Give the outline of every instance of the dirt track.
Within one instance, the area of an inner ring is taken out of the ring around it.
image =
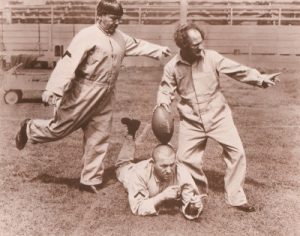
[[[130,212],[125,191],[109,172],[107,185],[98,196],[79,192],[78,187],[79,177],[81,169],[81,130],[62,140],[54,143],[38,145],[29,145],[22,151],[17,151],[14,145],[14,136],[20,121],[26,117],[51,118],[52,111],[50,107],[45,107],[39,102],[40,93],[26,94],[24,102],[10,107],[1,101],[0,130],[0,181],[1,185],[0,204],[0,235],[299,235],[300,207],[300,95],[300,81],[297,72],[284,72],[278,86],[265,90],[242,84],[225,77],[222,83],[224,92],[232,108],[234,117],[247,153],[248,167],[245,189],[250,201],[255,203],[258,209],[255,213],[247,214],[235,210],[226,205],[223,198],[223,185],[224,165],[220,156],[221,148],[210,140],[206,154],[205,170],[210,183],[209,200],[199,221],[189,222],[177,211],[165,213],[155,217],[135,217]],[[142,120],[142,129],[150,120],[161,72],[159,68],[130,70],[122,71],[118,84],[111,152],[106,161],[107,167],[112,166],[120,149],[124,131],[120,123],[120,118],[128,115]],[[143,145],[138,146],[137,158],[147,158],[156,142],[151,132],[147,132]],[[176,147],[176,132],[172,141]]]

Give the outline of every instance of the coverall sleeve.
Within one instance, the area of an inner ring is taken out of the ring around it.
[[[158,213],[156,209],[155,208],[153,199],[149,197],[149,192],[146,184],[144,180],[136,172],[132,172],[130,175],[130,182],[128,185],[128,197],[131,210],[133,214],[141,216],[153,215],[157,215]]]
[[[263,79],[259,71],[255,70],[257,69],[250,68],[232,60],[225,57],[216,52],[215,51],[214,59],[215,57],[217,63],[216,66],[218,72],[221,73],[228,75],[228,76],[241,82],[262,87]]]
[[[163,54],[163,50],[165,47],[152,43],[140,39],[136,39],[122,32],[125,40],[125,56],[146,56],[151,57],[155,59],[157,59],[161,58]]]
[[[208,196],[205,194],[200,195],[199,191],[192,177],[188,171],[184,167],[179,165],[177,168],[178,176],[180,182],[181,188],[181,199],[182,203],[181,210],[183,214],[187,219],[192,220],[198,218],[202,211],[203,207],[202,202],[202,197]],[[188,211],[188,207],[190,203],[199,204],[197,205],[202,205],[202,207],[198,208],[197,212],[191,215]]]
[[[72,40],[67,50],[62,57],[58,62],[51,75],[46,86],[46,90],[47,90],[57,95],[62,96],[67,89],[71,81],[71,80],[75,78],[75,72],[78,66],[83,59],[86,54],[87,49],[86,36],[83,32],[79,32]]]
[[[177,88],[177,84],[175,75],[173,67],[169,64],[166,64],[166,67],[165,65],[163,75],[158,89],[157,100],[157,105],[164,104],[162,103],[169,105],[171,104],[175,96],[175,91]]]

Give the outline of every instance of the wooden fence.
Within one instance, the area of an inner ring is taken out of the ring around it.
[[[242,3],[234,0],[223,1],[215,0],[208,1],[186,0],[122,0],[125,13],[120,28],[130,35],[156,43],[169,46],[175,53],[177,49],[173,41],[173,35],[176,25],[180,22],[193,21],[200,25],[206,33],[205,47],[214,49],[233,58],[237,58],[248,64],[256,63],[262,65],[274,66],[274,60],[279,67],[300,68],[300,1],[266,1],[267,5],[260,5],[249,2]],[[66,1],[46,0],[47,4],[43,6],[14,5],[0,10],[0,60],[9,63],[12,55],[29,54],[42,55],[39,60],[47,62],[51,66],[63,53],[73,36],[82,28],[94,23],[96,19],[95,8],[97,1],[91,0],[87,1],[75,0]],[[124,64],[145,66],[152,65],[159,65],[164,62],[158,62],[148,59],[127,58]]]
[[[241,2],[240,4],[223,1],[216,1],[212,2],[206,1],[178,0],[150,1],[134,1],[122,1],[124,9],[123,24],[147,24],[152,25],[159,24],[173,24],[181,21],[192,20],[202,24],[219,25],[242,25],[246,24],[263,25],[300,25],[300,1],[287,2],[284,4],[277,4],[266,1],[267,5],[262,5],[255,2],[249,4]],[[46,5],[12,5],[0,10],[0,23],[25,24],[37,23],[46,24],[90,24],[96,21],[96,7],[97,1],[72,1],[46,1]]]
[[[265,63],[272,65],[273,60],[282,61],[282,67],[288,67],[293,66],[300,67],[300,26],[254,26],[250,25],[246,26],[202,26],[206,36],[205,45],[208,48],[214,49],[223,54],[230,56],[243,58],[243,61],[249,64],[257,62],[257,58],[269,58]],[[39,60],[49,61],[50,64],[58,59],[66,49],[73,36],[81,29],[88,25],[54,24],[5,24],[0,27],[0,40],[1,54],[2,58],[9,62],[11,55],[30,54],[34,54],[43,55]],[[177,49],[173,41],[173,34],[175,29],[175,25],[158,26],[152,25],[146,25],[142,26],[134,25],[121,25],[120,28],[125,32],[137,38],[141,38],[156,43],[169,46],[175,53]],[[161,63],[148,59],[137,59],[131,58],[126,60],[126,65],[138,65],[142,66],[153,65],[158,65]]]

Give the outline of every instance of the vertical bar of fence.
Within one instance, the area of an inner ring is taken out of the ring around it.
[[[3,13],[4,11],[6,22],[7,24],[11,24],[12,22],[12,8],[8,7],[5,7]]]
[[[3,11],[2,13],[1,30],[1,36],[0,49],[1,53],[0,58],[0,71],[5,67],[4,64],[4,49],[5,51],[4,42],[4,28],[3,30],[4,24],[4,20]]]
[[[142,24],[142,10],[140,6],[138,9],[138,24]]]
[[[53,27],[54,21],[54,6],[51,6],[51,24]]]
[[[251,43],[249,43],[248,46],[248,63],[251,67],[252,65],[252,54],[253,48],[251,47],[253,47]]]
[[[40,56],[41,52],[41,34],[40,30],[41,32],[40,21],[40,10],[41,9],[37,8],[38,18],[37,17],[38,25],[38,53]]]
[[[54,14],[54,8],[55,7],[51,6],[50,11],[50,24],[48,30],[49,37],[48,38],[48,54],[47,61],[48,59],[48,64],[49,66],[52,60],[53,52],[52,54],[53,46],[53,30],[54,18],[53,20]]]
[[[183,24],[187,22],[187,21],[188,9],[187,11],[188,5],[187,0],[180,0],[180,23]]]
[[[233,9],[234,8],[230,7],[230,25],[233,25]]]
[[[278,25],[281,25],[282,12],[282,8],[280,7],[278,11]]]
[[[5,19],[3,15],[2,14],[1,29],[1,42],[0,47],[1,51],[4,50],[4,19]]]

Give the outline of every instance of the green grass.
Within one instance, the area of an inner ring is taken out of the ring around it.
[[[205,170],[210,184],[209,197],[202,215],[197,221],[188,221],[177,211],[172,211],[153,217],[139,217],[131,215],[125,191],[111,172],[107,172],[106,186],[98,196],[78,191],[79,178],[81,170],[82,134],[80,130],[60,141],[39,145],[29,145],[22,151],[17,151],[14,145],[14,135],[22,118],[50,118],[53,110],[38,102],[39,92],[25,94],[25,103],[9,106],[1,102],[0,129],[0,235],[252,235],[300,235],[300,147],[300,106],[299,93],[300,82],[296,72],[287,72],[282,75],[282,80],[278,86],[265,90],[248,86],[227,78],[222,78],[222,87],[233,111],[234,118],[244,144],[247,155],[247,173],[245,188],[249,201],[256,205],[257,211],[253,213],[243,213],[225,205],[223,193],[223,178],[225,169],[220,146],[213,141],[209,140],[205,156]],[[150,120],[155,101],[157,88],[161,75],[161,68],[149,68],[133,69],[123,70],[118,81],[115,112],[110,152],[104,163],[108,168],[113,166],[121,147],[125,128],[120,125],[121,116],[129,116],[142,120],[141,130]],[[143,145],[138,145],[137,158],[146,159],[157,142],[150,130],[145,137]],[[176,114],[176,128],[172,143],[177,147],[177,132],[178,118]]]

